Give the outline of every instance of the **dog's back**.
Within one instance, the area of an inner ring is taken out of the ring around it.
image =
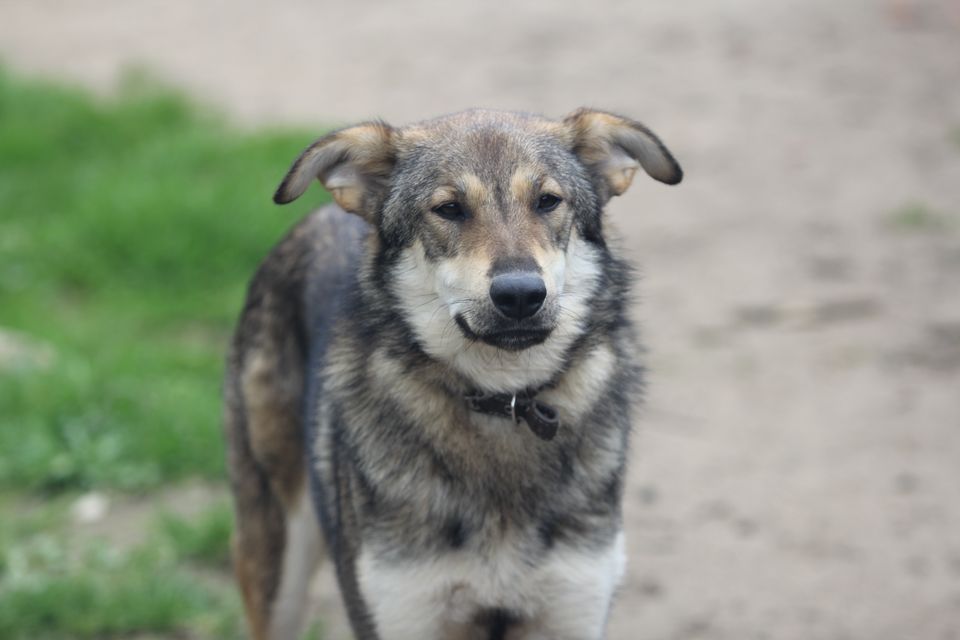
[[[318,373],[345,290],[355,278],[363,239],[369,229],[364,222],[332,205],[305,217],[269,254],[252,279],[227,361],[225,388],[225,428],[228,445],[228,470],[237,506],[234,545],[235,570],[245,603],[251,629],[256,637],[287,637],[297,627],[309,577],[320,555],[320,539],[308,493],[304,415],[313,415],[305,403],[317,403],[316,376],[307,372]]]

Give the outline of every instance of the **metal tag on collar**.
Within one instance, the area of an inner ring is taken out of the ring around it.
[[[517,395],[518,394],[514,393],[511,398],[510,409],[511,418],[515,424],[519,424],[519,420],[516,413],[516,409]]]

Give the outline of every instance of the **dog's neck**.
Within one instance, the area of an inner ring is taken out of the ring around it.
[[[476,390],[463,395],[470,409],[477,412],[511,419],[516,424],[523,420],[535,435],[545,441],[549,441],[555,436],[560,425],[559,415],[556,409],[549,405],[536,399],[536,391],[527,390],[511,393],[492,393]]]

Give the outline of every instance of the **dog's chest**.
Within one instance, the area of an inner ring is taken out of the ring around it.
[[[362,551],[357,564],[359,581],[364,597],[381,628],[408,628],[421,624],[423,629],[456,629],[474,624],[491,610],[505,611],[513,620],[524,621],[535,620],[554,610],[573,610],[582,606],[585,593],[609,598],[622,576],[625,562],[622,534],[618,534],[606,545],[595,547],[564,546],[543,554],[533,550],[529,539],[519,536],[503,540],[495,548],[482,552],[474,550],[453,551],[415,559],[390,558],[371,548]]]

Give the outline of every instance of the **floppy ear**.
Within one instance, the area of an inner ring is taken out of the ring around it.
[[[564,123],[572,135],[573,151],[593,174],[601,180],[606,190],[605,199],[624,193],[630,185],[638,167],[642,167],[646,173],[656,180],[672,185],[681,182],[683,175],[681,167],[656,135],[643,125],[627,118],[604,112],[581,108],[565,118]]]
[[[273,201],[280,205],[292,202],[304,193],[313,178],[317,178],[330,192],[338,204],[345,210],[362,216],[371,221],[378,201],[384,195],[395,162],[395,151],[393,143],[393,129],[385,123],[374,122],[361,124],[334,132],[314,142],[296,159],[275,193]]]

